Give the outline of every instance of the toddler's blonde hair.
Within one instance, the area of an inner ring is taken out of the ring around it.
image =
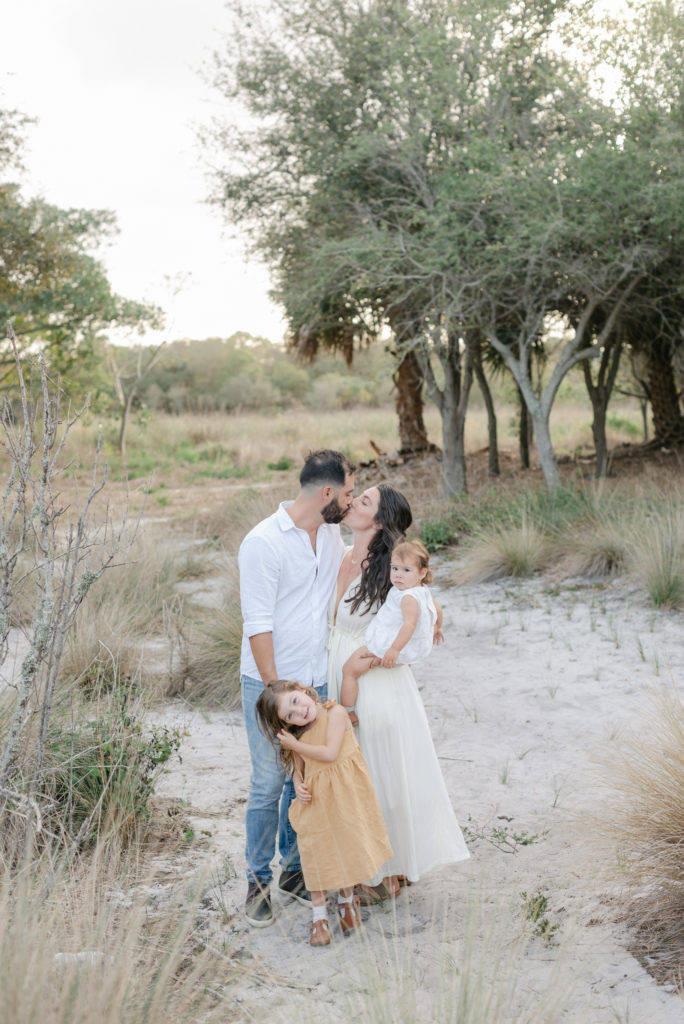
[[[402,541],[393,548],[392,555],[407,558],[416,564],[418,568],[427,570],[425,576],[421,582],[422,585],[427,585],[431,583],[433,579],[433,575],[429,567],[429,553],[421,541]]]

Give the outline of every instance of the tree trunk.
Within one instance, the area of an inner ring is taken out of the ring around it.
[[[467,346],[463,355],[463,370],[461,369],[462,355],[458,338],[450,338],[448,342],[438,353],[444,373],[444,388],[440,389],[434,375],[428,350],[416,350],[417,359],[425,381],[428,393],[439,409],[442,422],[442,445],[444,493],[448,496],[459,493],[465,493],[467,489],[464,438],[464,428],[468,399],[473,377],[473,346]]]
[[[519,451],[521,467],[526,470],[530,468],[530,449],[532,434],[532,425],[525,400],[519,386],[518,385],[519,408],[520,412],[519,417]]]
[[[127,397],[122,409],[121,421],[119,435],[119,449],[121,456],[122,462],[125,462],[126,456],[126,435],[128,419],[136,389],[134,388]]]
[[[592,423],[592,434],[595,448],[596,464],[595,477],[600,478],[608,476],[609,460],[605,426],[607,406],[607,401],[597,395],[592,401],[593,418]]]
[[[530,410],[530,418],[533,426],[537,452],[545,479],[550,490],[560,487],[562,482],[557,461],[550,436],[548,415],[544,414],[541,403],[537,402],[537,407],[534,411]]]
[[[648,409],[648,401],[640,399],[639,402],[642,419],[642,426],[643,442],[647,443],[649,439]]]
[[[662,444],[684,441],[684,419],[682,415],[673,371],[671,346],[666,340],[657,339],[649,346],[646,376],[646,384],[651,404],[653,417],[655,440]]]
[[[490,478],[500,476],[498,445],[497,422],[495,409],[490,389],[482,365],[480,353],[474,359],[474,371],[484,400],[487,413],[488,431],[488,474]]]
[[[411,350],[404,355],[394,374],[394,381],[397,391],[395,406],[397,412],[400,441],[401,452],[417,452],[426,450],[429,443],[423,417],[423,399],[422,395],[423,377],[415,352]]]
[[[592,432],[594,442],[596,459],[596,478],[602,478],[608,474],[609,460],[605,426],[607,409],[617,374],[623,347],[623,334],[619,330],[607,341],[602,350],[595,382],[592,376],[592,368],[589,360],[585,360],[582,364],[584,380],[593,411]]]
[[[463,373],[461,369],[461,355],[457,341],[450,345],[451,356],[445,367],[445,380],[442,410],[443,462],[444,493],[448,496],[467,492],[466,461],[465,456],[464,433],[465,420],[468,400],[473,378],[473,351],[471,347],[466,348],[463,360]]]

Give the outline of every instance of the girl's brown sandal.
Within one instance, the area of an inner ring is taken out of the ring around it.
[[[310,945],[315,947],[328,945],[331,941],[331,934],[329,924],[326,918],[311,923],[310,928]]]
[[[348,934],[361,927],[362,923],[360,914],[357,906],[353,903],[349,904],[338,904],[338,913],[341,929],[344,935]]]

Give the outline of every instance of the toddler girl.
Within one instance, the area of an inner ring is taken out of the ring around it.
[[[297,800],[290,806],[289,817],[297,835],[304,879],[312,898],[313,919],[310,929],[310,945],[315,946],[329,945],[331,938],[326,907],[327,889],[339,889],[338,914],[343,934],[347,934],[361,925],[358,909],[353,902],[353,886],[374,876],[382,865],[393,855],[370,776],[345,710],[332,700],[321,704],[315,690],[290,681],[275,681],[265,685],[255,707],[262,727],[274,746],[280,745],[279,755],[287,768],[293,771]]]
[[[397,664],[410,664],[427,656],[435,643],[440,643],[445,639],[442,630],[442,611],[431,596],[428,585],[432,580],[429,564],[429,555],[423,544],[417,541],[406,541],[395,545],[391,556],[390,579],[392,586],[384,603],[374,617],[366,632],[366,645],[356,650],[344,664],[340,694],[340,699],[354,725],[359,722],[354,707],[358,694],[358,677],[369,670],[371,657],[379,658],[383,668],[392,668]]]

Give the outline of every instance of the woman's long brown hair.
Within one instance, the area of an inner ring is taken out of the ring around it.
[[[403,495],[387,484],[379,484],[378,488],[380,496],[376,518],[379,528],[370,542],[367,557],[363,562],[360,582],[347,600],[350,604],[350,613],[355,613],[361,606],[366,605],[362,613],[379,608],[385,600],[390,589],[390,567],[392,550],[403,539],[412,522],[412,515],[408,501]]]

